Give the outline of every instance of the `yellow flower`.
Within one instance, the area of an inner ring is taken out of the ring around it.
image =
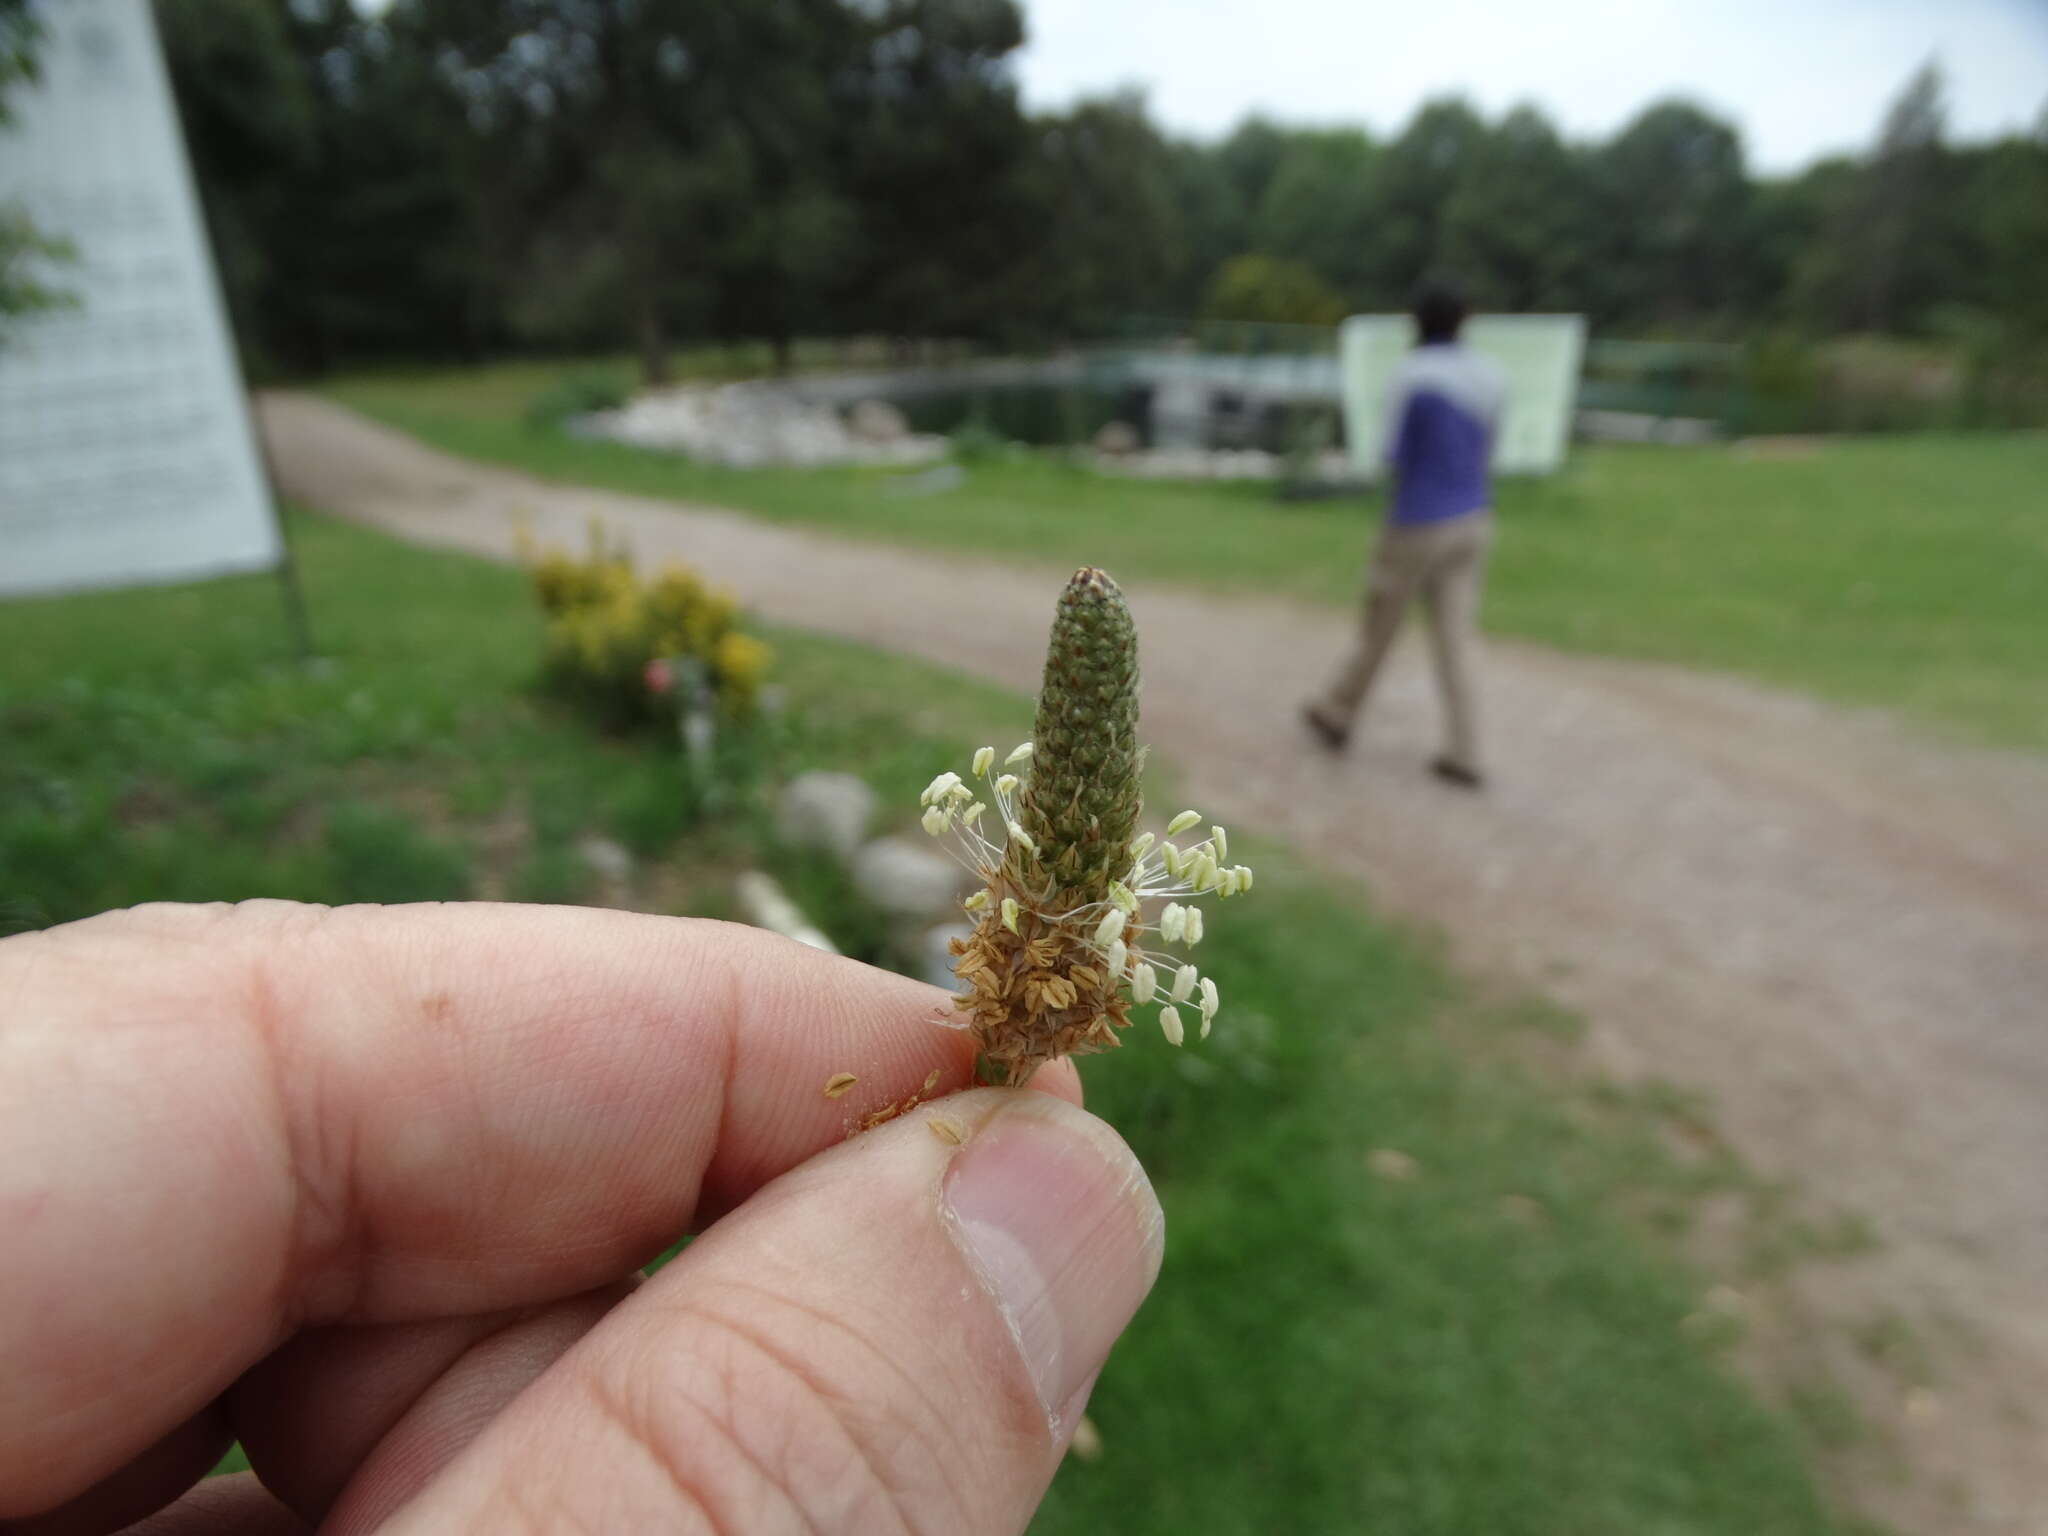
[[[711,661],[721,700],[733,714],[748,713],[758,701],[759,689],[772,663],[774,651],[764,643],[737,630],[729,630],[719,638]]]

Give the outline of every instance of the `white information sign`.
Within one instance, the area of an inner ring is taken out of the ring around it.
[[[1508,381],[1506,412],[1494,448],[1494,468],[1506,473],[1551,473],[1562,466],[1569,437],[1585,339],[1585,318],[1577,315],[1475,315],[1464,324],[1460,339],[1504,368]],[[1339,337],[1346,433],[1354,465],[1370,477],[1379,475],[1385,437],[1388,385],[1395,366],[1413,344],[1414,322],[1404,315],[1360,315],[1345,320]]]
[[[0,130],[0,204],[15,203],[47,234],[71,240],[79,259],[48,274],[78,305],[21,320],[0,341],[0,594],[88,588],[272,568],[282,560],[281,542],[148,0],[64,0],[38,8],[45,24],[41,82],[11,92],[12,127]]]

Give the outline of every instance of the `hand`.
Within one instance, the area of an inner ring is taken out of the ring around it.
[[[493,906],[321,909],[258,902],[238,908],[147,907],[0,942],[0,1525],[10,1532],[109,1531],[161,1509],[145,1532],[401,1531],[1012,1532],[1029,1522],[1107,1352],[1157,1274],[1162,1219],[1144,1174],[1114,1132],[1083,1112],[1070,1066],[1040,1072],[1037,1091],[960,1092],[846,1141],[858,1114],[915,1092],[935,1069],[944,1095],[972,1082],[971,1041],[935,1023],[945,998],[931,988],[738,927],[599,911]],[[258,1474],[191,1485],[238,1435]],[[686,1229],[704,1234],[644,1285],[634,1271]],[[822,1088],[839,1071],[859,1080],[837,1101]]]

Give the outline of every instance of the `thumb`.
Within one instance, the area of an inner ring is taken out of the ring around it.
[[[703,1235],[530,1387],[401,1514],[395,1529],[687,1529],[720,1532],[1018,1532],[1029,1523],[1111,1346],[1151,1286],[1159,1267],[1164,1223],[1150,1184],[1128,1148],[1106,1124],[1048,1093],[981,1090],[952,1096],[813,1158],[770,1185]]]

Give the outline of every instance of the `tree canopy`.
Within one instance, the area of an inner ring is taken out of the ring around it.
[[[341,0],[156,0],[179,97],[245,343],[263,364],[296,371],[378,356],[633,345],[656,378],[673,341],[834,334],[1053,342],[1107,334],[1138,316],[1306,316],[1399,306],[1425,269],[1452,268],[1490,309],[1584,311],[1609,331],[1707,338],[1786,330],[2048,334],[2048,131],[1966,146],[1948,141],[1941,78],[1930,66],[1908,83],[1863,154],[1776,179],[1751,172],[1737,128],[1694,102],[1657,101],[1603,142],[1573,142],[1529,105],[1491,119],[1457,97],[1429,101],[1391,138],[1353,127],[1294,128],[1255,118],[1213,144],[1162,133],[1132,92],[1035,115],[1021,107],[1011,65],[1025,25],[1015,0],[398,0],[374,17]]]

